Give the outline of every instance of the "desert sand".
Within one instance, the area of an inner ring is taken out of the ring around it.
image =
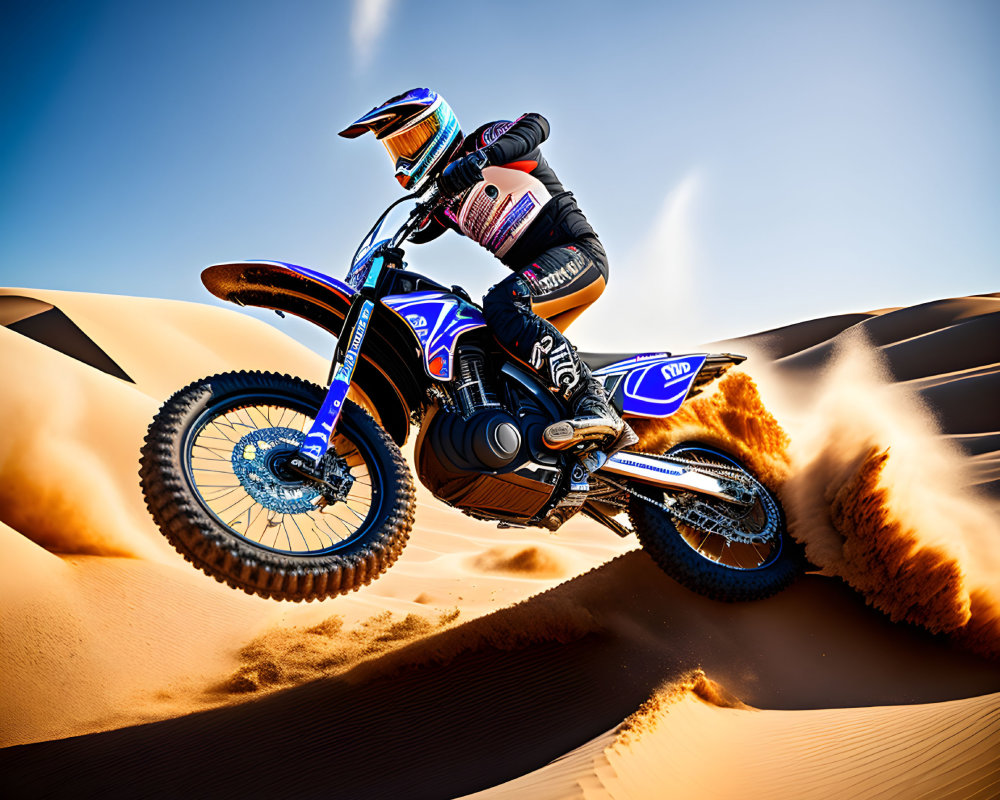
[[[698,597],[667,578],[640,549],[589,520],[573,519],[559,531],[505,530],[467,518],[418,488],[418,517],[408,548],[388,573],[356,593],[312,604],[283,604],[239,593],[191,568],[162,538],[143,505],[137,479],[138,454],[146,426],[164,398],[193,379],[233,369],[268,369],[323,382],[328,363],[275,328],[232,310],[190,303],[27,289],[0,289],[0,409],[6,434],[0,441],[0,642],[0,789],[5,797],[144,796],[642,798],[997,797],[1000,785],[1000,293],[814,320],[708,347],[751,355],[744,368],[666,423],[643,425],[643,444],[652,449],[686,437],[719,442],[739,451],[779,491],[791,530],[815,568],[775,598],[732,606]]]

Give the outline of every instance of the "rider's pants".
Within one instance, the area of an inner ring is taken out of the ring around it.
[[[516,359],[534,369],[556,391],[568,400],[581,390],[587,373],[574,348],[562,333],[605,289],[607,277],[607,259],[598,240],[586,239],[545,251],[532,262],[491,288],[484,298],[483,311],[494,337]]]

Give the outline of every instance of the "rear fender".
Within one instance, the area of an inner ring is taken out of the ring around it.
[[[661,418],[672,415],[680,408],[684,401],[723,374],[728,368],[745,360],[744,356],[729,354],[693,354],[674,356],[668,353],[641,354],[614,362],[594,371],[594,375],[602,381],[615,406],[627,417]]]

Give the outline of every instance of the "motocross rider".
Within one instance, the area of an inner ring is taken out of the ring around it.
[[[595,440],[608,455],[637,440],[634,434],[609,404],[602,385],[593,375],[562,332],[603,293],[608,277],[608,261],[601,243],[570,192],[566,191],[538,148],[549,134],[549,124],[540,114],[526,113],[515,121],[496,121],[483,125],[465,137],[449,104],[433,90],[418,88],[387,100],[339,133],[353,139],[370,130],[383,143],[394,163],[396,180],[408,191],[421,191],[434,179],[445,200],[409,238],[415,243],[429,242],[450,228],[478,242],[514,272],[490,289],[483,299],[483,314],[496,341],[516,360],[531,367],[570,406],[574,417],[549,425],[542,434],[546,446],[557,451]]]

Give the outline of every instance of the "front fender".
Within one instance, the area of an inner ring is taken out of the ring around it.
[[[272,309],[293,314],[314,323],[336,337],[340,336],[344,321],[351,307],[355,291],[343,282],[304,267],[278,261],[241,261],[213,265],[202,271],[202,282],[214,296],[240,305]],[[376,324],[370,332],[354,374],[352,385],[376,414],[384,428],[399,445],[408,438],[411,414],[422,403],[423,387],[414,377],[406,358],[415,350],[414,343],[401,343],[397,334]]]
[[[202,282],[214,296],[241,306],[252,306],[272,309],[290,313],[315,323],[337,337],[340,333],[346,315],[350,308],[355,291],[345,283],[313,270],[284,262],[270,261],[243,261],[217,264],[206,268],[202,273]]]

